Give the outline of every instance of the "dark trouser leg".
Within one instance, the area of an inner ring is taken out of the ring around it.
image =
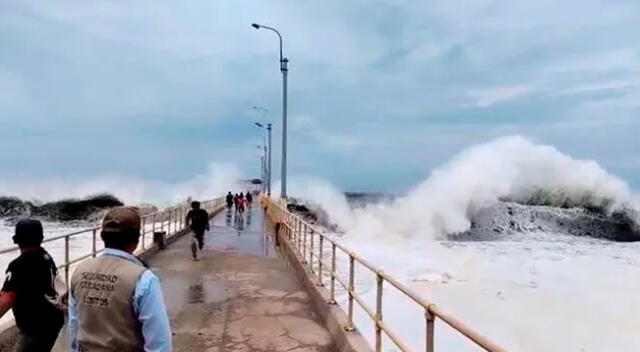
[[[18,348],[18,352],[48,352],[52,350],[55,343],[59,334],[60,328],[54,329],[50,332],[44,333],[37,335],[33,335],[21,334],[21,336]]]
[[[191,246],[192,257],[194,260],[197,259],[197,244],[192,237],[190,248]],[[195,234],[194,237],[195,239]]]
[[[202,250],[204,245],[204,234],[203,232],[201,233],[196,233],[196,235],[195,236],[198,242],[199,249]]]

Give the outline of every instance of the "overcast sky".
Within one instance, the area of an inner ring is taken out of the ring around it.
[[[3,0],[0,4],[0,178],[5,180],[61,178],[80,180],[110,174],[172,182],[203,172],[211,162],[234,162],[249,176],[258,176],[260,131],[251,124],[264,118],[252,106],[266,106],[275,131],[280,130],[280,78],[275,34],[250,28],[252,21],[275,26],[283,33],[285,55],[290,58],[290,174],[320,175],[346,190],[401,191],[425,178],[429,171],[465,147],[515,132],[554,146],[576,158],[593,159],[640,189],[640,3],[636,0],[538,0],[516,1],[475,0],[285,1],[222,1],[206,0],[84,1]],[[280,134],[274,133],[274,170],[279,170]]]

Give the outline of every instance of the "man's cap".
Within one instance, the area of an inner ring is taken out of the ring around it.
[[[43,228],[42,224],[39,220],[31,219],[23,219],[16,222],[15,232],[15,236],[13,237],[14,243],[25,243],[41,242],[44,237],[43,234]]]
[[[102,232],[113,233],[132,230],[139,231],[141,227],[141,218],[136,208],[132,207],[118,207],[110,210],[104,217],[102,225]]]

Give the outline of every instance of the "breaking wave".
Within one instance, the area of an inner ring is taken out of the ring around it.
[[[74,181],[66,179],[28,180],[12,181],[0,180],[0,197],[6,197],[17,198],[23,201],[30,201],[35,203],[50,202],[67,199],[80,199],[106,193],[114,196],[126,204],[135,205],[149,203],[160,206],[171,205],[190,197],[196,199],[210,199],[224,195],[228,191],[247,191],[240,187],[241,173],[237,166],[226,164],[214,163],[209,165],[205,172],[197,175],[187,180],[172,182],[146,180],[119,175],[108,175],[80,181]]]
[[[335,215],[336,210],[327,211],[332,221],[346,234],[352,236],[396,236],[432,239],[456,238],[473,239],[499,238],[507,234],[541,232],[589,236],[624,241],[640,240],[640,204],[625,182],[601,168],[595,161],[574,159],[551,146],[537,144],[520,136],[508,136],[466,149],[432,172],[428,178],[406,194],[390,202],[345,210],[346,200],[343,195],[327,200],[326,193],[317,201],[311,187],[305,186],[300,196],[328,210],[338,203],[339,214]],[[327,188],[325,183],[320,188]]]

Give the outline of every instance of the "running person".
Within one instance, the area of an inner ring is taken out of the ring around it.
[[[192,244],[191,243],[192,256],[193,260],[197,260],[197,253],[198,249],[202,250],[204,245],[204,235],[205,231],[209,230],[209,214],[205,210],[200,208],[200,203],[196,201],[191,203],[192,209],[188,212],[187,217],[187,223],[190,227],[193,233]]]
[[[239,206],[238,206],[240,214],[243,214],[245,210],[247,205],[247,201],[244,197],[240,197],[239,200]]]
[[[234,202],[234,197],[231,192],[228,192],[227,196],[226,194],[226,200],[227,208],[229,208],[229,209],[233,206]]]

